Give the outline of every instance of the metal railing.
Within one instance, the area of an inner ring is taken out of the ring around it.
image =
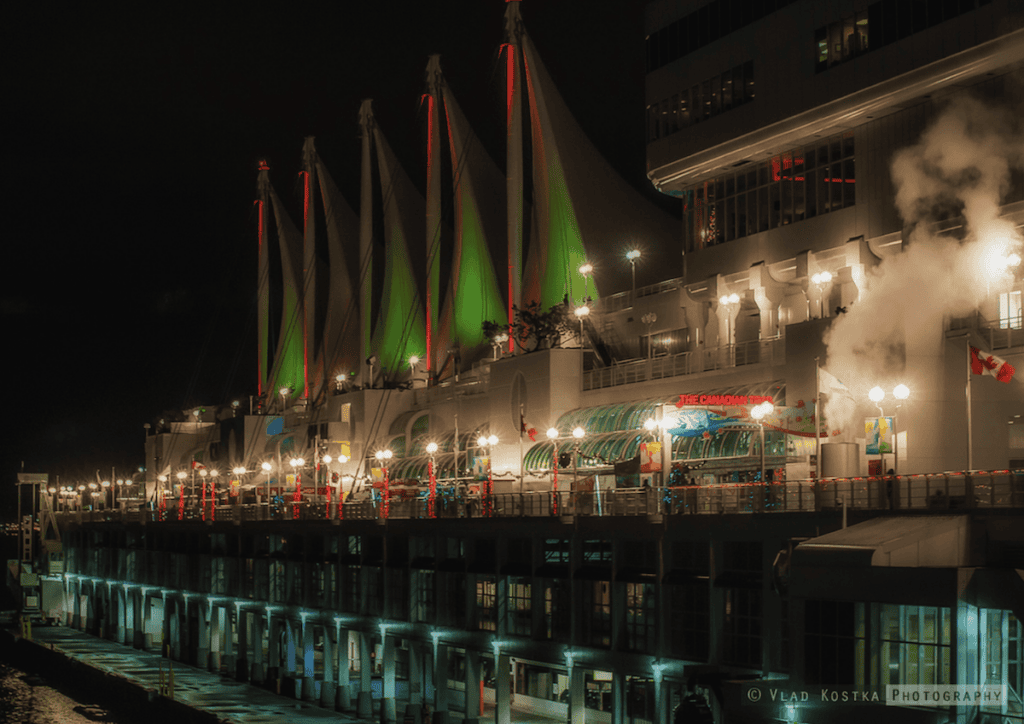
[[[610,490],[509,493],[486,496],[448,492],[436,496],[432,513],[426,490],[414,499],[391,499],[386,514],[388,519],[404,519],[505,517],[624,516],[781,513],[810,512],[843,508],[871,510],[964,510],[1024,508],[1024,470],[1007,471],[961,472],[921,475],[842,478],[774,483],[744,483],[656,488],[624,488]],[[306,501],[263,505],[222,505],[203,517],[198,506],[185,508],[182,518],[189,523],[208,524],[230,522],[238,524],[260,521],[316,521],[335,524],[347,520],[378,520],[386,517],[379,498],[342,504]],[[177,509],[169,508],[161,518],[160,512],[148,509],[66,512],[57,514],[63,523],[178,523]]]
[[[645,360],[639,360],[584,372],[582,376],[582,390],[593,390],[646,381],[687,375],[760,363],[781,364],[785,362],[784,338],[776,337],[770,339],[749,341],[736,344],[708,348]]]
[[[990,320],[983,318],[979,313],[968,317],[949,319],[950,330],[972,329],[983,339],[988,343],[988,351],[999,350],[1024,345],[1024,324],[1020,315],[1000,319]]]

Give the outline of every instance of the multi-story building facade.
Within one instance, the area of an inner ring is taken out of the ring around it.
[[[151,492],[164,487],[157,474],[185,476],[168,505],[102,522],[82,513],[68,515],[69,621],[140,646],[170,645],[170,655],[336,706],[369,714],[375,699],[475,714],[482,698],[494,698],[498,721],[509,721],[510,706],[585,721],[667,722],[676,710],[689,721],[923,721],[1022,721],[1021,516],[1024,491],[1021,386],[969,374],[971,346],[1019,366],[1023,364],[1018,226],[1024,216],[1024,187],[1012,113],[1021,100],[1024,12],[1017,2],[663,2],[648,9],[648,170],[655,187],[682,200],[679,263],[660,284],[603,296],[566,347],[487,358],[447,379],[388,389],[351,389],[342,380],[319,407],[286,398],[255,411],[226,406],[156,425],[146,443]],[[988,708],[885,707],[887,685],[1005,684],[1008,698]],[[899,382],[911,389],[896,418],[897,457],[873,471],[862,422],[877,411],[866,390]],[[824,460],[817,460],[819,365],[847,383],[851,408],[826,410]],[[1006,262],[966,300],[955,299],[974,271],[953,267],[962,250],[988,249]],[[201,517],[196,463],[209,468],[243,467]],[[412,502],[382,493],[397,481],[420,486]],[[777,409],[763,425],[750,415],[753,404],[770,397]],[[673,451],[660,470],[632,467],[658,462],[651,442]],[[949,160],[950,150],[988,155]],[[911,170],[893,174],[898,157]]]

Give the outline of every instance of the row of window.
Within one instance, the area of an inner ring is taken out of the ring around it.
[[[754,61],[748,61],[678,93],[648,107],[648,127],[647,140],[650,142],[749,102],[755,98]]]
[[[647,73],[652,71],[701,48],[790,4],[794,0],[714,0],[686,16],[651,34],[646,40]]]
[[[881,0],[868,6],[867,10],[847,17],[815,30],[816,70],[821,71],[856,57],[876,48],[892,43],[962,15],[974,9],[976,5],[975,0]],[[978,0],[977,5],[988,5],[992,0]]]
[[[698,249],[776,228],[854,205],[856,201],[856,181],[853,132],[821,140],[817,145],[789,151],[725,177],[708,181],[683,192],[685,241],[688,249]]]

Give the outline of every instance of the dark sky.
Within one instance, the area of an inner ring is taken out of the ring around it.
[[[219,403],[254,392],[256,243],[254,205],[257,160],[268,158],[272,182],[297,214],[297,181],[303,137],[311,135],[347,200],[357,208],[359,148],[357,114],[361,98],[374,98],[377,120],[413,179],[423,188],[423,134],[416,111],[428,54],[439,52],[446,78],[491,154],[504,167],[503,80],[497,63],[505,4],[498,0],[403,3],[350,2],[230,5],[229,11],[212,2],[193,14],[171,5],[161,14],[148,5],[16,3],[5,11],[3,95],[8,156],[3,175],[5,271],[0,289],[0,308],[8,360],[1,485],[11,485],[18,468],[74,478],[142,463],[143,424],[171,407]],[[650,198],[658,197],[644,177],[643,1],[522,2],[523,19],[550,72],[582,127],[623,177]]]

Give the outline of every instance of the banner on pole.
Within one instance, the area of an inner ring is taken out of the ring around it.
[[[865,418],[866,454],[893,453],[893,440],[894,417],[873,417]]]

